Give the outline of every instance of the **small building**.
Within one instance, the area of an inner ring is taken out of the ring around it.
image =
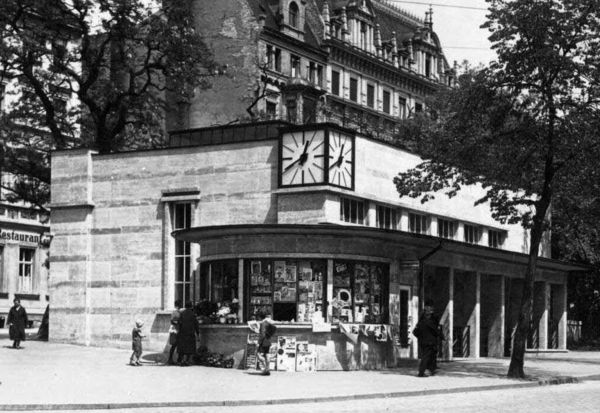
[[[279,121],[262,122],[173,132],[169,148],[99,155],[87,150],[55,152],[52,156],[52,267],[50,289],[53,303],[50,340],[90,345],[129,346],[132,321],[143,318],[150,332],[147,348],[162,352],[167,346],[169,318],[175,299],[213,304],[235,303],[235,324],[203,324],[199,343],[242,362],[249,331],[245,323],[261,310],[271,311],[279,326],[278,335],[298,337],[316,347],[318,370],[378,368],[417,356],[416,339],[410,334],[417,321],[423,301],[432,300],[448,340],[442,351],[444,358],[492,356],[500,357],[510,353],[511,339],[518,319],[529,234],[519,225],[504,225],[492,220],[488,205],[473,205],[483,192],[477,186],[465,188],[453,199],[440,197],[425,204],[410,198],[399,198],[392,177],[421,161],[419,157],[387,142],[379,141],[333,124],[296,125]],[[567,275],[577,267],[547,258],[549,247],[544,244],[536,277],[533,333],[527,347],[538,350],[566,349],[566,301]]]
[[[51,239],[47,213],[23,204],[0,200],[0,319],[0,325],[3,325],[14,299],[18,298],[26,309],[32,326],[38,326],[49,302],[48,281],[49,246]]]

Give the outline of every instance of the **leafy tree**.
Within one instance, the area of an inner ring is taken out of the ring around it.
[[[600,112],[600,6],[596,0],[486,0],[489,4],[488,20],[484,25],[491,33],[490,40],[499,58],[488,67],[467,70],[460,78],[457,88],[442,91],[430,101],[426,113],[405,124],[399,139],[407,146],[423,156],[425,160],[414,168],[398,175],[394,180],[401,196],[421,197],[424,203],[440,191],[452,197],[465,185],[481,184],[485,194],[477,203],[489,202],[493,217],[502,223],[520,223],[529,230],[529,250],[520,315],[514,338],[511,361],[508,373],[509,377],[524,377],[524,353],[532,315],[534,278],[540,246],[551,224],[549,215],[553,202],[571,198],[578,182],[587,182],[589,172],[598,173],[597,159],[600,154]],[[600,195],[597,186],[575,194],[589,201]]]
[[[160,11],[140,0],[3,0],[0,5],[0,80],[18,85],[18,100],[3,117],[0,135],[3,147],[1,168],[17,178],[7,188],[11,200],[21,199],[39,206],[47,205],[49,190],[48,151],[82,146],[94,148],[103,153],[129,148],[162,146],[165,141],[164,108],[166,99],[172,96],[185,99],[191,97],[195,88],[207,86],[213,67],[212,56],[199,35],[195,32],[191,8],[192,0],[165,1]]]

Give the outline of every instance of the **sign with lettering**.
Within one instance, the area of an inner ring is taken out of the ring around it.
[[[48,234],[32,233],[27,233],[18,231],[10,230],[6,230],[0,229],[0,239],[9,242],[19,242],[48,245],[51,239],[51,238]]]

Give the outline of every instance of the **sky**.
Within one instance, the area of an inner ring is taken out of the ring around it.
[[[412,13],[421,18],[425,18],[425,14],[431,3],[433,10],[433,29],[438,35],[449,64],[452,65],[455,60],[459,63],[466,59],[473,65],[480,63],[486,64],[495,58],[495,52],[491,50],[489,41],[487,39],[489,35],[488,31],[479,27],[485,22],[487,3],[483,0],[387,0],[399,7]]]

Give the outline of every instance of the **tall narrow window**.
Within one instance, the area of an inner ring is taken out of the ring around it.
[[[274,70],[278,72],[281,72],[281,49],[277,48],[275,48],[274,53]]]
[[[367,84],[367,106],[374,108],[375,102],[375,89],[374,85],[370,84]]]
[[[349,99],[357,103],[358,99],[358,80],[355,78],[350,78],[350,94]]]
[[[432,58],[431,55],[427,54],[425,57],[425,76],[427,77],[431,77],[432,73],[432,66],[431,62]]]
[[[415,103],[415,113],[419,113],[423,111],[423,104],[421,103]]]
[[[464,227],[464,241],[468,243],[474,244],[478,244],[480,239],[481,233],[480,228],[476,226],[472,225],[469,225],[465,224]]]
[[[340,72],[333,70],[332,69],[331,76],[331,90],[332,94],[339,96],[340,96]]]
[[[19,248],[19,262],[18,285],[18,291],[24,293],[33,293],[33,265],[35,250],[28,248]]]
[[[390,99],[390,92],[385,90],[383,92],[383,111],[388,114],[390,114],[391,110]]]
[[[290,60],[290,67],[291,71],[290,73],[291,77],[300,77],[300,71],[301,73],[300,66],[300,57],[295,55],[291,55]]]
[[[175,244],[175,299],[181,300],[184,303],[192,300],[191,259],[190,243],[176,239]],[[191,213],[192,205],[189,203],[177,203],[173,205],[173,230],[188,229],[191,225]]]
[[[428,217],[425,215],[417,214],[413,213],[409,213],[409,231],[414,233],[421,234],[426,234],[428,231],[429,223]]]
[[[323,70],[324,70],[322,65],[317,65],[316,78],[316,84],[320,87],[324,86],[323,85]]]
[[[292,1],[289,5],[288,13],[289,17],[289,25],[295,28],[298,28],[299,24],[299,9],[296,3]]]
[[[407,101],[405,97],[400,96],[398,101],[399,109],[399,114],[398,114],[400,119],[406,119],[407,117]]]

